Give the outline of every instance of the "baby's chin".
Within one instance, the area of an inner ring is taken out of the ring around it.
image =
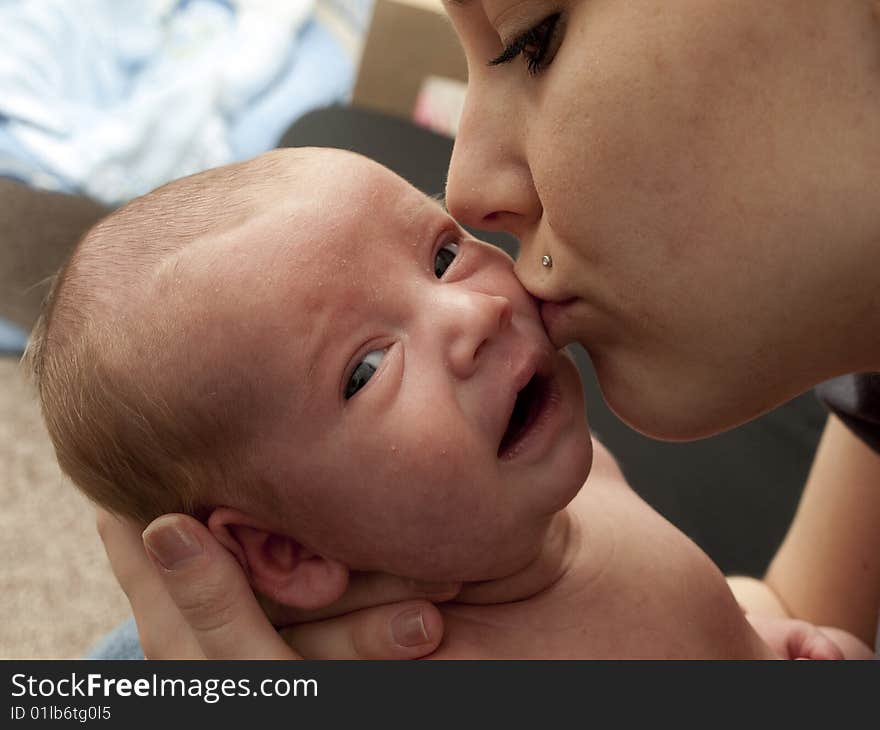
[[[423,582],[440,583],[469,583],[491,581],[508,577],[525,569],[541,555],[550,534],[555,515],[533,516],[526,520],[513,520],[487,525],[484,530],[470,529],[467,534],[450,536],[443,550],[431,550],[414,544],[398,555],[377,560],[368,560],[359,566],[358,570],[385,572]]]
[[[568,512],[564,510],[554,516],[535,539],[526,544],[520,542],[509,552],[507,561],[496,560],[494,564],[480,572],[475,572],[470,568],[457,577],[448,579],[453,582],[459,582],[463,585],[455,599],[459,602],[473,604],[490,604],[523,600],[541,592],[558,581],[571,566],[572,549],[578,544],[577,530],[571,530],[573,523]],[[500,546],[495,558],[500,558],[505,548]]]
[[[542,540],[531,540],[512,546],[496,545],[490,560],[482,561],[467,560],[448,565],[437,571],[430,571],[427,578],[423,576],[420,580],[443,583],[449,582],[467,584],[490,582],[510,577],[522,571],[535,561],[541,552]]]

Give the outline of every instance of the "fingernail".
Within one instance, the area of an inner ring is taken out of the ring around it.
[[[170,570],[180,569],[184,563],[200,554],[202,550],[201,543],[187,531],[176,526],[159,524],[155,526],[152,525],[145,530],[142,536],[147,549],[165,569]]]
[[[399,614],[391,622],[392,639],[399,645],[405,647],[414,647],[427,643],[429,639],[424,622],[421,609],[416,608],[407,610]]]

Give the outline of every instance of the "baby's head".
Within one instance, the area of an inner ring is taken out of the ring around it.
[[[343,591],[348,569],[377,570],[435,581],[483,580],[513,573],[535,558],[552,517],[574,497],[589,471],[591,454],[578,375],[569,358],[551,348],[534,302],[517,282],[509,256],[468,236],[436,203],[375,162],[341,151],[301,149],[281,151],[177,181],[133,202],[103,221],[85,237],[60,277],[30,349],[47,423],[63,469],[99,504],[145,521],[172,510],[198,514],[250,568],[258,588],[279,596],[281,575],[300,572],[306,584],[316,576]],[[313,596],[293,603],[321,603]]]

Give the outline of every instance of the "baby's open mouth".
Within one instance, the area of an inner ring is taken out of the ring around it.
[[[498,458],[508,458],[514,455],[518,446],[524,439],[548,404],[551,391],[551,378],[535,374],[517,396],[509,423],[501,441],[498,451]]]

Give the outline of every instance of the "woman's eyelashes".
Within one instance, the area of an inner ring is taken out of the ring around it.
[[[357,365],[348,380],[345,387],[344,395],[345,401],[354,396],[358,391],[366,385],[378,368],[387,350],[382,349],[368,352],[362,360]]]
[[[434,271],[436,278],[441,279],[458,254],[460,247],[458,243],[452,242],[448,242],[439,248],[436,253],[434,259]]]
[[[507,46],[500,55],[489,62],[491,66],[505,64],[510,62],[522,55],[526,62],[529,75],[536,75],[550,65],[554,58],[561,43],[563,32],[563,24],[561,20],[561,13],[557,12],[545,18],[539,23],[523,33]]]

